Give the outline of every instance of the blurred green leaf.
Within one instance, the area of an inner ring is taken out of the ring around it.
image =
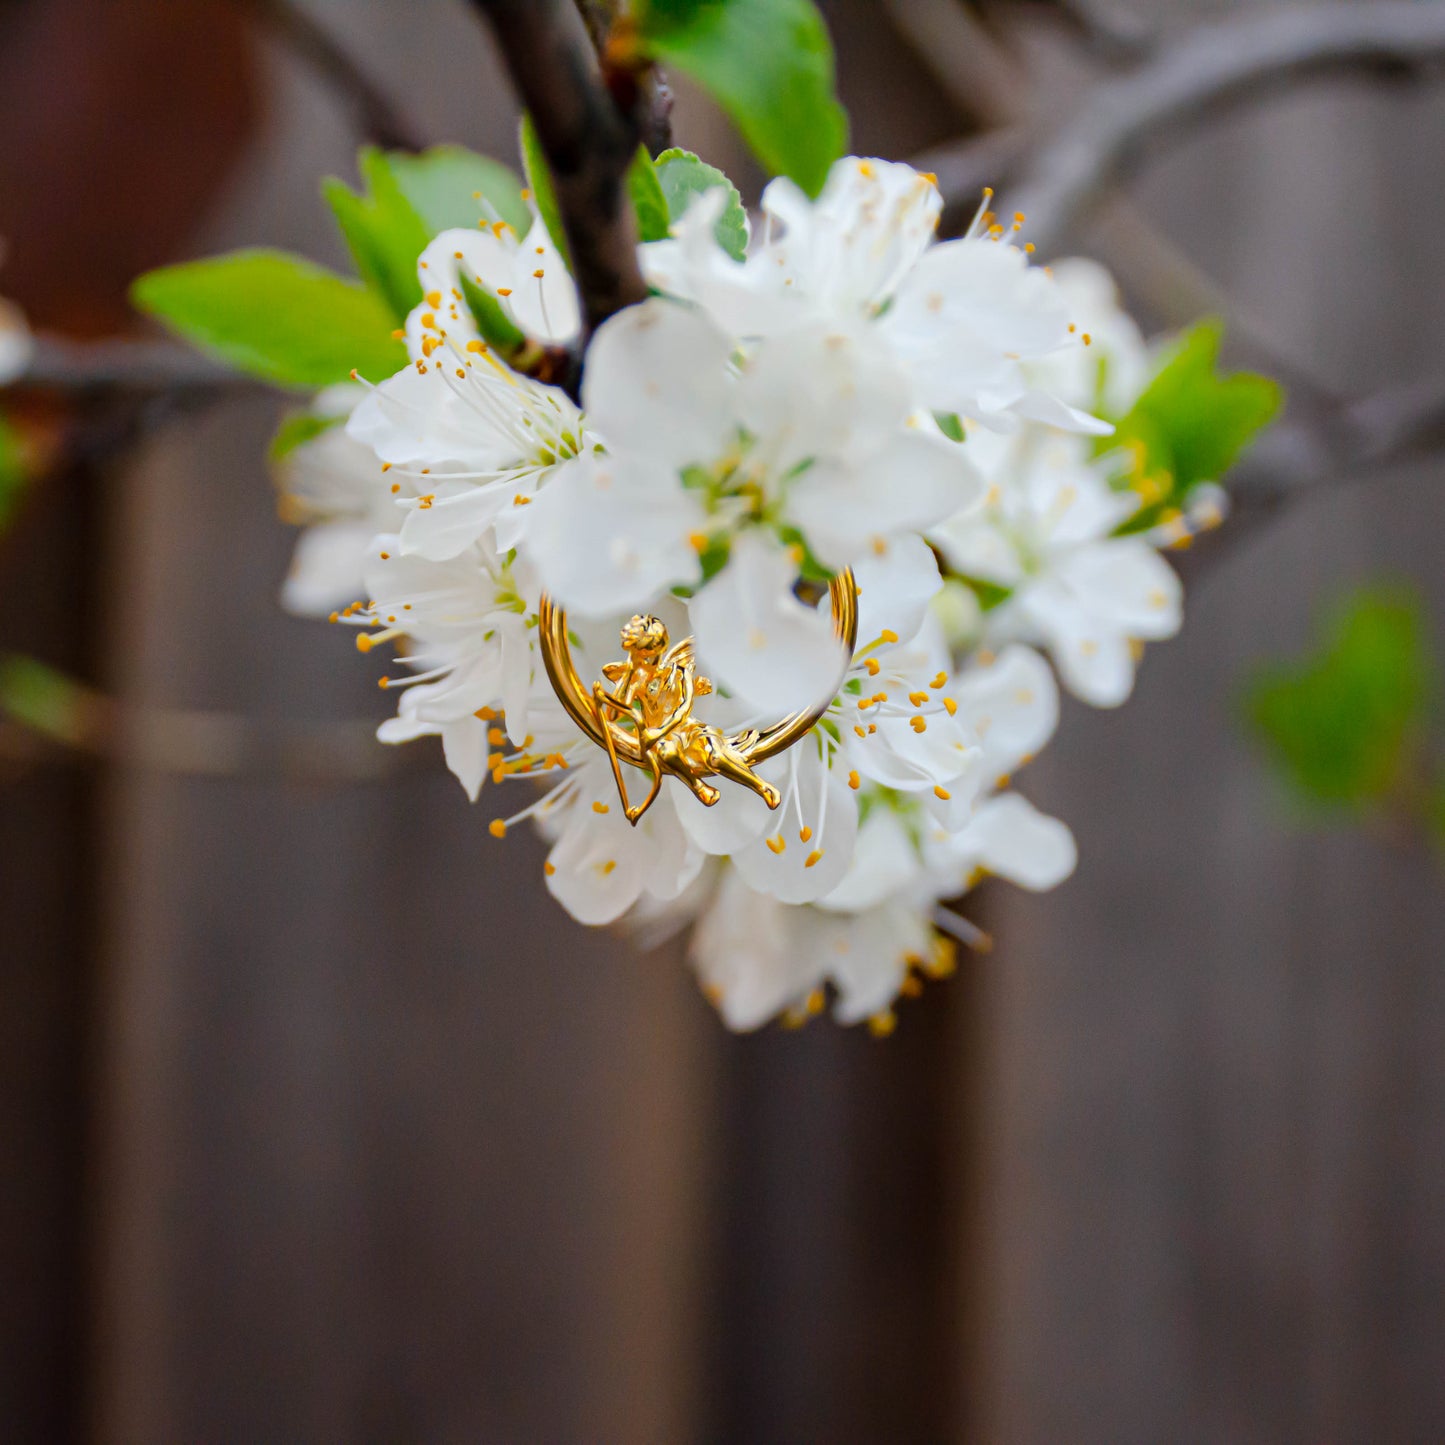
[[[1248,716],[1272,763],[1302,800],[1315,805],[1358,810],[1386,796],[1400,784],[1411,758],[1410,745],[1424,718],[1431,680],[1420,601],[1412,593],[1386,586],[1355,591],[1341,603],[1318,650],[1300,661],[1269,666],[1256,675],[1247,692]]]
[[[375,293],[294,255],[272,250],[250,250],[154,270],[141,276],[131,286],[132,303],[202,349],[242,371],[282,385],[316,389],[348,379],[353,369],[379,381],[406,365],[406,348],[392,336],[394,317]]]
[[[459,146],[443,145],[419,153],[389,152],[387,159],[398,186],[422,220],[430,237],[452,228],[475,228],[479,220],[506,222],[521,239],[530,228],[533,216],[522,194],[522,181],[510,167]]]
[[[87,706],[91,695],[87,688],[57,670],[29,657],[12,654],[0,656],[0,710],[31,730],[71,745],[77,745],[84,741],[88,728]]]
[[[669,235],[670,219],[669,206],[653,162],[645,147],[640,147],[627,175],[627,186],[637,220],[640,239],[645,242],[665,239]]]
[[[280,422],[268,448],[268,457],[273,463],[281,461],[301,446],[339,425],[346,420],[345,415],[322,416],[310,411],[301,410],[288,413]]]
[[[385,300],[399,324],[422,299],[422,288],[418,276],[418,260],[433,235],[397,181],[391,158],[375,147],[363,147],[357,163],[366,189],[358,194],[337,177],[323,179],[322,192],[338,222],[363,280]]]
[[[639,39],[645,50],[700,83],[724,108],[759,159],[773,172],[789,176],[810,195],[818,195],[833,161],[843,154],[847,137],[847,116],[835,96],[833,51],[827,28],[813,0],[648,0],[638,8]]]
[[[8,525],[18,506],[28,480],[23,449],[20,437],[4,416],[0,414],[0,530]]]
[[[1134,455],[1134,471],[1129,482],[1144,493],[1146,504],[1124,529],[1132,532],[1153,525],[1161,511],[1182,504],[1196,485],[1221,481],[1254,437],[1277,416],[1283,399],[1282,388],[1270,378],[1245,371],[1222,376],[1216,368],[1224,330],[1218,320],[1205,320],[1182,335],[1129,413],[1118,422],[1115,436],[1101,440],[1100,450],[1122,449]]]
[[[552,239],[570,270],[571,266],[570,248],[562,223],[551,173],[530,115],[524,113],[520,121],[519,140],[527,182],[531,190],[533,202]]]
[[[666,202],[669,224],[679,221],[697,196],[712,189],[723,188],[728,192],[728,200],[714,230],[717,241],[734,259],[741,261],[745,257],[748,238],[748,225],[746,212],[737,189],[721,170],[702,161],[694,153],[678,148],[663,151],[655,163],[657,177]]]

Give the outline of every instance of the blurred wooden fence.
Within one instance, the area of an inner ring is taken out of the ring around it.
[[[1251,659],[1302,644],[1318,600],[1381,568],[1416,578],[1445,641],[1445,476],[1424,467],[1314,504],[1226,563],[1195,596],[1185,637],[1152,653],[1134,702],[1114,715],[1073,708],[1028,786],[1078,831],[1085,862],[1073,883],[1047,899],[991,891],[982,902],[1001,947],[907,1009],[888,1043],[826,1027],[727,1037],[673,953],[638,959],[619,940],[571,927],[541,892],[535,844],[491,841],[436,758],[357,785],[56,765],[6,777],[0,799],[5,990],[0,1427],[14,1441],[372,1440],[1426,1441],[1445,1434],[1444,890],[1436,864],[1361,836],[1292,834],[1235,727],[1230,698]],[[273,602],[288,550],[259,461],[273,409],[251,400],[163,430],[118,473],[83,468],[46,488],[0,555],[3,642],[84,671],[131,702],[247,713],[265,725],[380,715],[371,671],[323,627],[284,618]],[[1325,91],[1256,110],[1174,156],[1140,188],[1136,202],[1288,348],[1346,391],[1445,369],[1433,159],[1445,137],[1445,97]],[[259,83],[269,103],[238,166],[225,165],[244,90],[209,118],[188,116],[160,79],[76,135],[100,148],[167,117],[222,186],[165,245],[173,254],[265,241],[336,259],[314,182],[350,165],[346,120],[295,62],[263,48]],[[75,92],[89,96],[156,14],[178,49],[146,73],[236,81],[246,64],[223,4],[117,5],[113,33],[84,43],[83,0],[27,0],[0,11],[0,233],[41,224],[11,140],[8,75],[84,54]],[[508,153],[507,91],[460,4],[317,3],[426,133]],[[957,132],[957,111],[874,3],[829,3],[858,149],[905,155]],[[141,164],[75,143],[45,152],[54,184],[80,192],[98,169]],[[716,118],[684,98],[682,137],[719,160],[732,153]],[[43,11],[58,38],[20,60],[20,26]],[[125,211],[124,197],[90,209],[96,249]],[[1076,82],[1052,51],[1037,58],[1061,92]],[[41,96],[49,137],[61,133],[62,98]]]

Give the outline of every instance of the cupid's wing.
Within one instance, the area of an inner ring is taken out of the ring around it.
[[[660,669],[680,668],[691,669],[695,667],[695,642],[693,637],[688,636],[673,644],[663,656],[659,665]]]

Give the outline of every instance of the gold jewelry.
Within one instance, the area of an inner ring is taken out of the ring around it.
[[[779,806],[779,793],[754,772],[755,765],[783,751],[804,737],[827,711],[831,696],[812,709],[794,713],[767,729],[749,729],[731,736],[691,715],[694,699],[712,692],[710,680],[697,674],[692,637],[670,645],[666,626],[656,617],[636,615],[622,628],[621,641],[628,657],[602,667],[603,678],[589,687],[583,683],[572,660],[565,612],[543,593],[539,608],[539,638],[546,671],[561,704],[581,730],[608,753],[625,815],[634,826],[658,795],[665,773],[679,778],[707,807],[715,804],[721,794],[705,780],[713,776],[724,777],[756,792],[771,809]],[[829,587],[833,632],[851,660],[857,633],[857,587],[850,569],[834,576]],[[651,774],[650,792],[641,804],[630,803],[622,770],[623,762]]]

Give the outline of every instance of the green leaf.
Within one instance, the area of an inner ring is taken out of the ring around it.
[[[322,191],[336,218],[363,279],[386,301],[396,322],[404,322],[409,312],[422,300],[423,291],[418,276],[418,260],[433,235],[399,185],[390,158],[375,147],[363,147],[357,161],[366,189],[359,195],[334,176],[323,180]]]
[[[1411,593],[1387,587],[1363,588],[1345,599],[1336,612],[1323,643],[1315,653],[1294,664],[1277,664],[1260,671],[1246,693],[1248,716],[1271,761],[1302,800],[1318,806],[1358,810],[1386,796],[1401,783],[1411,756],[1410,745],[1423,720],[1431,678],[1420,601]]]
[[[395,321],[384,303],[371,291],[294,255],[272,250],[250,250],[154,270],[139,277],[130,288],[133,303],[203,350],[242,371],[284,386],[316,389],[349,379],[352,369],[380,381],[406,365],[406,348],[391,335]]]
[[[670,224],[679,221],[697,196],[711,189],[726,188],[728,201],[713,231],[718,242],[735,260],[744,260],[748,241],[747,215],[736,187],[721,170],[702,161],[694,153],[678,148],[663,151],[655,163],[656,176],[664,195]]]
[[[22,443],[18,434],[4,416],[0,414],[0,530],[9,524],[18,506],[28,480]]]
[[[508,359],[526,344],[526,336],[507,314],[496,297],[485,291],[463,272],[458,272],[458,280],[464,299],[472,314],[481,335],[486,342],[498,349],[504,359]]]
[[[961,418],[955,413],[934,412],[934,417],[937,425],[945,437],[957,443],[962,443],[965,439],[965,431]]]
[[[522,194],[522,181],[510,167],[459,146],[443,145],[415,154],[393,151],[387,156],[395,181],[422,220],[431,237],[452,228],[475,228],[479,220],[506,222],[521,238],[529,231],[533,216]]]
[[[640,239],[645,242],[667,239],[671,219],[669,205],[653,162],[645,147],[640,147],[627,174],[627,186],[637,219]]]
[[[530,115],[524,113],[520,121],[519,138],[525,172],[535,206],[552,239],[571,270],[570,250],[562,222],[551,173]]]
[[[288,413],[280,422],[268,448],[268,459],[274,463],[282,461],[300,447],[345,421],[345,415],[322,416],[310,411],[301,410]]]
[[[11,654],[0,657],[0,711],[34,732],[73,745],[83,743],[88,730],[88,705],[91,695],[87,688],[57,670],[29,657]]]
[[[833,52],[827,28],[813,0],[648,0],[638,8],[639,40],[645,51],[696,80],[722,105],[759,159],[772,171],[789,176],[811,195],[819,194],[832,163],[845,152],[848,118],[835,96]]]
[[[1133,454],[1134,468],[1128,482],[1146,495],[1146,505],[1123,529],[1131,532],[1153,525],[1161,510],[1183,504],[1192,489],[1205,482],[1220,482],[1256,435],[1276,417],[1284,398],[1280,386],[1270,378],[1247,372],[1221,375],[1216,368],[1223,334],[1220,322],[1207,319],[1190,329],[1179,340],[1111,438],[1101,439],[1100,450],[1122,449]]]

